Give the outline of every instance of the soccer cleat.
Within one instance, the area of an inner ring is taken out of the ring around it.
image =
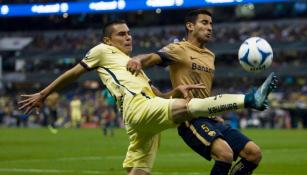
[[[53,134],[57,134],[58,132],[59,131],[50,125],[48,125],[48,127],[49,131]]]
[[[245,95],[244,104],[245,102],[245,107],[253,108],[254,109],[263,111],[269,107],[268,96],[273,89],[276,89],[277,85],[277,78],[274,72],[272,72],[266,79],[262,85],[256,90],[255,88],[250,92]]]

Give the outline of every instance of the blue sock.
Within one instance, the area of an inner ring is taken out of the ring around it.
[[[242,158],[239,162],[237,162],[235,166],[232,169],[230,173],[230,175],[251,175],[253,171],[258,165],[248,161],[247,160]]]
[[[228,173],[231,167],[231,164],[229,163],[224,162],[220,161],[215,161],[215,163],[211,171],[210,175],[228,175]]]

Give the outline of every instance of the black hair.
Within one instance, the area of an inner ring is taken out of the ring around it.
[[[204,14],[209,16],[212,17],[212,13],[205,9],[195,9],[197,10],[190,11],[185,17],[185,25],[189,22],[195,24],[196,21],[199,14]],[[188,33],[188,30],[186,26],[185,27],[186,33]]]
[[[113,20],[107,23],[103,26],[103,37],[110,37],[112,34],[112,29],[111,29],[113,25],[120,24],[126,24],[126,21],[125,20],[117,19],[118,20]]]

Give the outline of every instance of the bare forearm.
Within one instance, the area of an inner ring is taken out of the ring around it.
[[[152,88],[155,94],[160,97],[165,98],[167,99],[172,97],[175,98],[179,97],[180,96],[177,88],[173,89],[170,91],[164,93],[159,90],[155,87],[152,86]]]
[[[64,87],[73,82],[84,72],[83,68],[80,67],[80,65],[78,65],[73,68],[67,71],[63,74],[60,76],[45,88],[39,93],[42,95],[44,96],[42,97],[46,97],[53,92],[63,88]]]
[[[173,90],[163,93],[162,92],[162,97],[164,98],[168,98],[166,99],[171,98],[175,98],[179,97],[177,90],[178,89],[171,89]]]
[[[156,54],[152,53],[150,54],[145,54],[136,56],[135,58],[139,60],[141,64],[141,66],[143,69],[146,68],[151,67],[155,65],[160,63],[161,62],[160,57]]]
[[[173,97],[174,98],[183,98],[189,100],[193,97],[189,96],[189,91],[193,89],[206,89],[206,87],[201,84],[196,84],[194,85],[180,85],[168,92],[164,93],[160,92],[158,89],[153,86],[152,87],[153,90],[156,95],[160,97],[167,98]]]

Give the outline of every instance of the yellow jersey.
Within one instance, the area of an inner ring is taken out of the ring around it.
[[[85,58],[81,60],[80,64],[88,70],[95,69],[99,75],[100,78],[110,92],[115,98],[118,102],[122,103],[122,98],[128,93],[133,95],[138,94],[144,94],[150,97],[155,96],[151,88],[150,84],[150,80],[143,71],[136,76],[129,72],[126,67],[127,63],[131,58],[127,55],[115,47],[101,43],[93,48],[86,54]],[[121,108],[123,106],[118,106]]]
[[[90,50],[80,64],[88,70],[95,69],[98,73],[102,81],[117,100],[118,105],[122,111],[126,130],[129,137],[129,145],[125,160],[124,159],[123,167],[129,169],[133,167],[149,172],[151,171],[159,145],[160,139],[159,133],[164,130],[176,126],[172,120],[171,113],[171,104],[173,103],[173,99],[165,99],[155,96],[155,95],[151,88],[149,78],[142,72],[136,76],[127,70],[126,65],[131,58],[115,47],[104,44],[100,44]]]
[[[78,99],[73,99],[70,103],[71,114],[72,113],[81,113],[81,101]]]

